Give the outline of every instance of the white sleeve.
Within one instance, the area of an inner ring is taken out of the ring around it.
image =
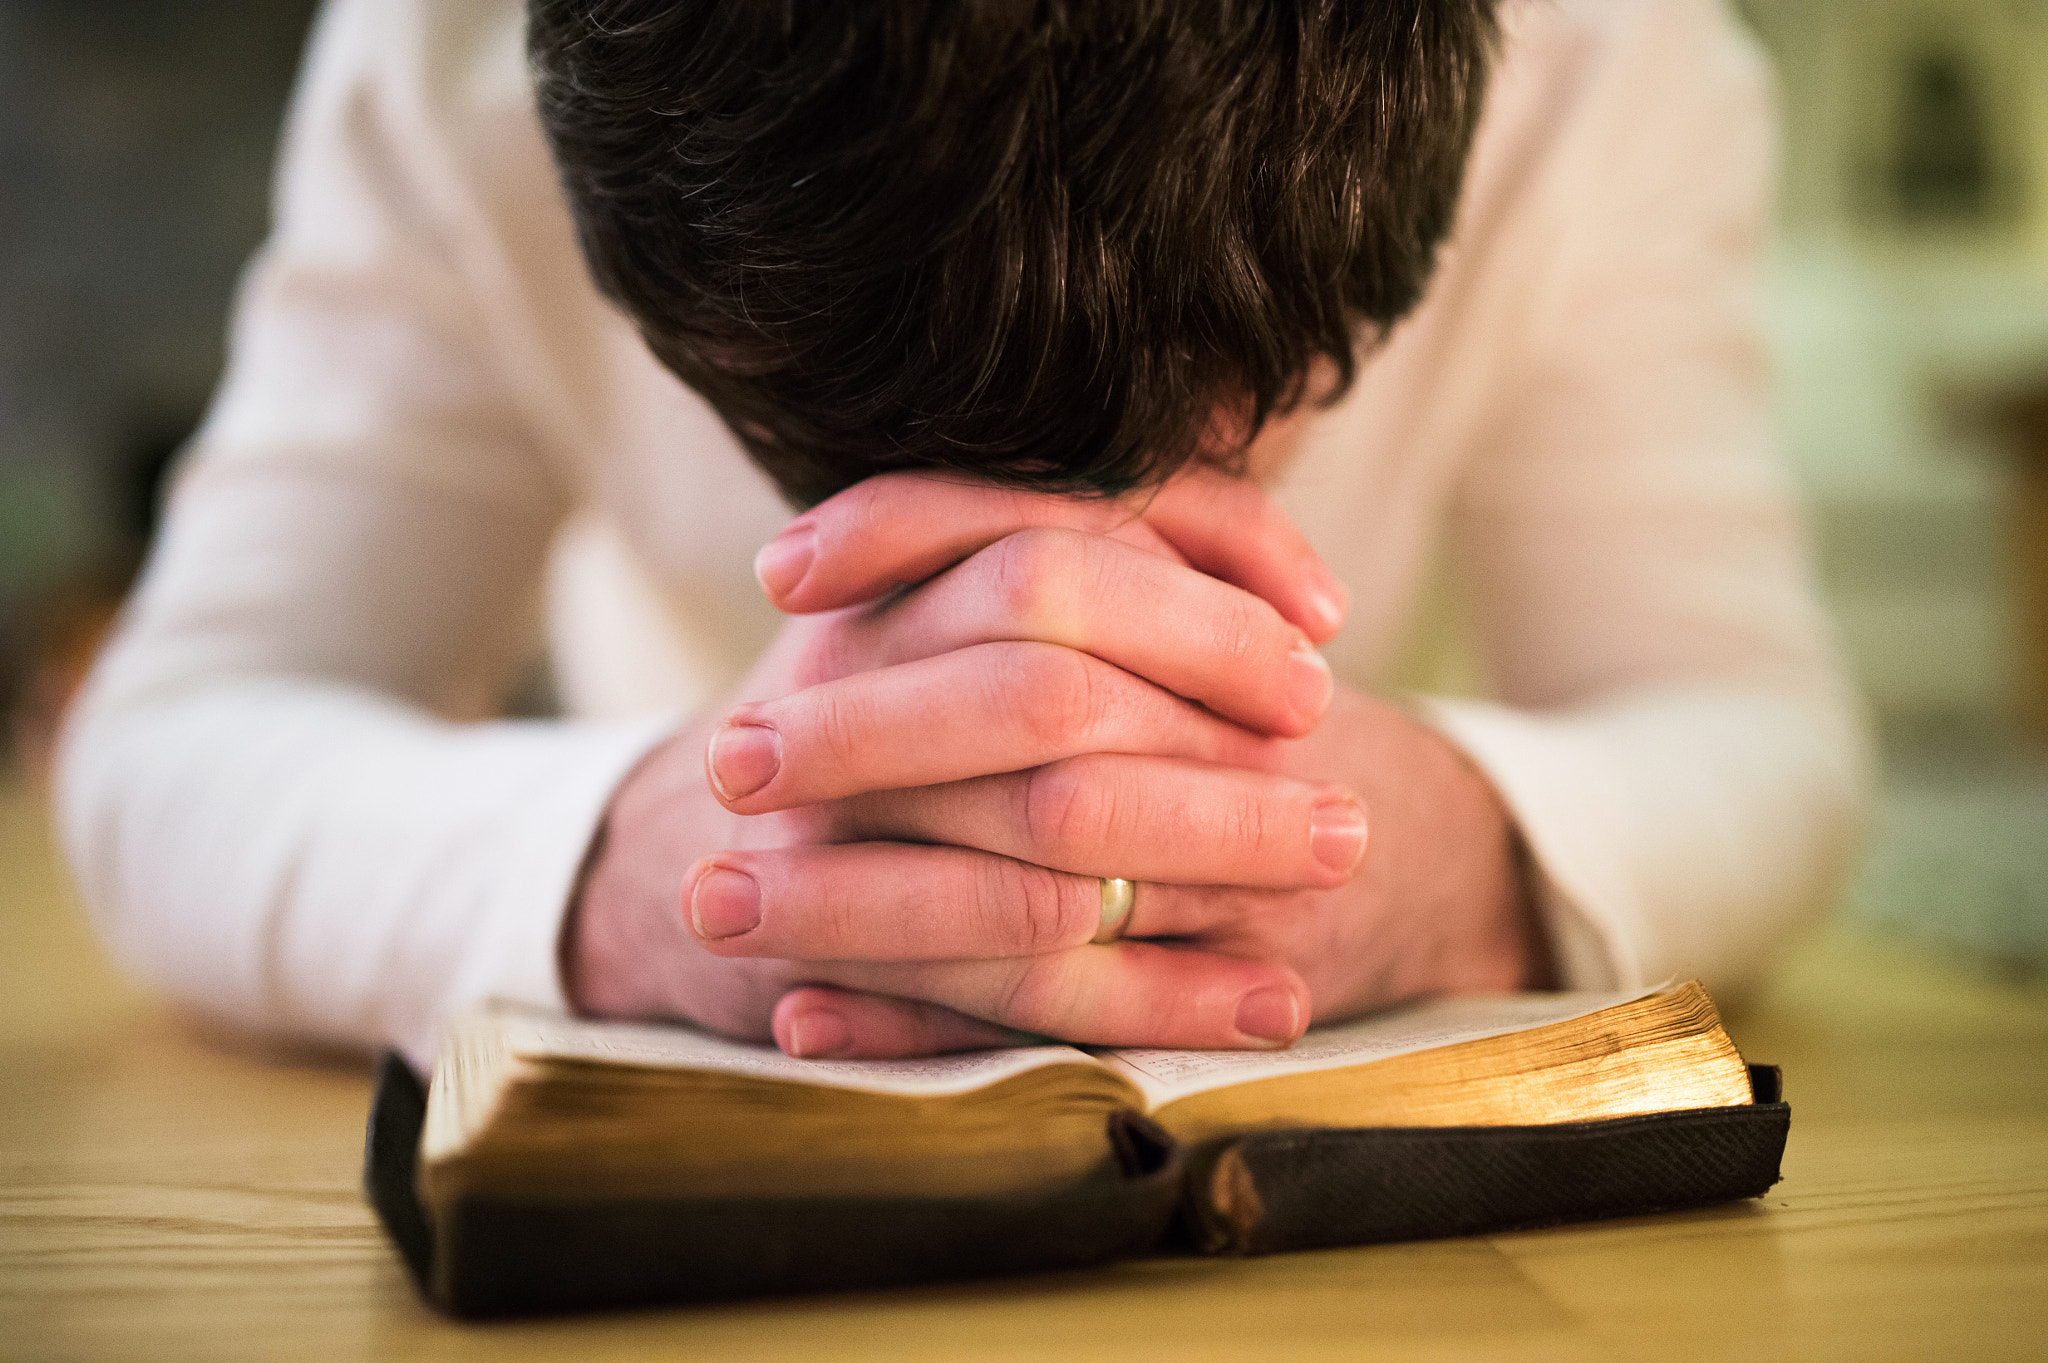
[[[1492,396],[1490,426],[1457,502],[1453,531],[1498,704],[1435,702],[1432,717],[1489,773],[1521,824],[1566,982],[1579,987],[1634,986],[1676,973],[1736,987],[1763,963],[1771,946],[1827,902],[1853,849],[1868,777],[1858,706],[1842,679],[1812,581],[1797,504],[1774,458],[1766,364],[1755,314],[1756,264],[1766,226],[1774,153],[1767,80],[1759,59],[1712,0],[1610,7],[1624,18],[1579,52],[1571,98],[1550,106],[1555,122],[1539,163],[1528,166],[1519,229],[1544,241],[1518,280],[1527,328]]]
[[[404,1048],[416,1060],[431,1057],[443,1018],[483,994],[559,1004],[556,945],[563,908],[609,791],[656,736],[656,727],[484,722],[533,631],[537,587],[550,538],[572,496],[522,420],[455,262],[463,208],[431,135],[420,46],[391,29],[399,6],[366,0],[332,6],[319,26],[288,126],[274,235],[244,280],[225,385],[178,476],[161,539],[115,642],[98,667],[68,727],[58,778],[62,827],[100,933],[129,968],[190,1007],[274,1034]]]

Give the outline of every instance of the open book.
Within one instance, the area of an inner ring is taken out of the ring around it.
[[[1761,1192],[1775,1178],[1784,1122],[1757,1141],[1735,1180],[1587,1192],[1621,1167],[1601,1143],[1624,1137],[1626,1159],[1666,1167],[1677,1115],[1756,1127],[1753,1078],[1697,982],[1633,995],[1543,994],[1452,999],[1312,1031],[1288,1051],[1261,1053],[1030,1047],[906,1061],[806,1061],[682,1028],[582,1021],[501,1004],[472,1009],[451,1028],[420,1118],[412,1183],[442,1304],[483,1314],[504,1307],[503,1277],[535,1259],[561,1258],[562,1233],[598,1237],[581,1252],[604,1257],[603,1236],[664,1221],[679,1244],[716,1234],[727,1271],[736,1245],[769,1234],[760,1271],[704,1291],[675,1276],[664,1289],[607,1291],[605,1270],[577,1268],[597,1284],[554,1294],[554,1306],[856,1284],[1057,1263],[1116,1255],[1080,1246],[1100,1223],[1121,1254],[1146,1236],[1157,1243],[1175,1216],[1200,1247],[1249,1251],[1380,1238],[1412,1227],[1380,1205],[1328,1226],[1329,1210],[1377,1178],[1422,1181],[1394,1200],[1439,1203],[1479,1172],[1533,1186],[1470,1190],[1471,1215],[1421,1223],[1422,1234],[1696,1203]],[[914,1227],[910,1268],[877,1274],[809,1265],[806,1231],[848,1226],[886,1260],[892,1217]],[[1075,1214],[1085,1223],[1024,1256],[957,1253],[933,1263],[929,1220],[957,1230],[982,1219],[1013,1248]],[[1568,1135],[1572,1158],[1602,1164],[1593,1171],[1515,1174],[1513,1162]],[[505,1216],[551,1226],[554,1249],[504,1252]],[[478,1250],[478,1216],[501,1229]],[[530,1280],[510,1309],[536,1301]]]

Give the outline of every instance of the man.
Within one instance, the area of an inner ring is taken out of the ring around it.
[[[1488,6],[537,4],[538,126],[510,6],[356,2],[324,18],[287,141],[278,230],[246,287],[229,380],[192,458],[134,616],[80,711],[66,760],[65,819],[89,898],[116,948],[179,997],[258,1026],[430,1050],[448,1010],[484,993],[696,1022],[812,1055],[905,1055],[1038,1033],[1117,1044],[1286,1045],[1310,1022],[1426,993],[1547,983],[1630,984],[1677,970],[1736,980],[1839,866],[1859,784],[1854,726],[1823,644],[1785,494],[1769,464],[1744,287],[1769,157],[1754,61],[1708,4],[1512,6],[1470,173],[1460,174],[1491,41]],[[1462,553],[1502,703],[1401,708],[1370,698],[1439,525]],[[556,658],[574,709],[597,712],[620,677],[661,677],[685,721],[483,723],[555,535],[555,572]],[[600,298],[583,272],[538,130],[551,141]],[[761,540],[760,591],[795,616],[773,639],[744,566]],[[785,528],[748,457],[809,511]],[[1138,882],[1128,917],[1102,929],[1107,884]],[[1462,179],[1456,230],[1429,278]]]

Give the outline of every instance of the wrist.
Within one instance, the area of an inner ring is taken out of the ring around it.
[[[1426,728],[1449,766],[1449,782],[1457,791],[1450,803],[1469,811],[1455,823],[1463,826],[1473,855],[1463,896],[1465,912],[1454,916],[1467,924],[1463,947],[1448,954],[1454,975],[1449,992],[1483,992],[1556,988],[1555,968],[1536,891],[1537,875],[1533,860],[1510,810],[1490,779],[1465,752],[1435,730]]]
[[[1367,852],[1351,891],[1364,918],[1355,930],[1360,960],[1332,964],[1335,978],[1315,972],[1335,989],[1319,993],[1319,1011],[1331,1017],[1414,998],[1550,987],[1554,976],[1530,863],[1511,812],[1490,779],[1447,735],[1406,710],[1357,692],[1350,692],[1318,736],[1324,752],[1341,755],[1331,769],[1364,799],[1368,816]]]
[[[701,760],[702,736],[693,725],[655,746],[630,770],[614,792],[593,836],[577,886],[568,906],[559,943],[560,970],[565,994],[575,1012],[594,1016],[665,1017],[678,1013],[671,983],[674,972],[650,969],[652,961],[676,962],[677,952],[691,946],[681,921],[677,894],[700,840],[687,835],[707,813],[719,812],[705,793]]]

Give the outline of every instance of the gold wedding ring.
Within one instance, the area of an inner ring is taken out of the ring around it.
[[[1123,935],[1131,914],[1135,897],[1135,882],[1122,878],[1099,877],[1100,893],[1100,917],[1098,929],[1090,940],[1097,944],[1108,944],[1117,940]]]

